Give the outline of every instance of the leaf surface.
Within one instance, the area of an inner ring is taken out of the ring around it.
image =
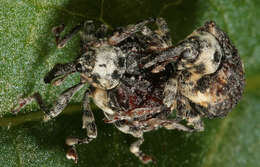
[[[164,17],[168,23],[174,43],[176,43],[208,20],[215,20],[222,29],[227,32],[238,50],[245,65],[247,85],[243,99],[237,107],[224,119],[210,120],[205,120],[206,128],[204,132],[189,134],[183,132],[160,130],[145,134],[145,142],[142,147],[143,151],[156,157],[157,166],[166,167],[170,166],[181,167],[226,167],[241,166],[254,167],[259,165],[260,149],[260,105],[259,101],[260,93],[260,44],[260,24],[258,20],[260,16],[260,1],[254,0],[247,1],[237,0],[192,0],[87,0],[0,0],[0,105],[0,166],[47,166],[51,167],[90,166],[128,166],[144,166],[129,151],[130,144],[136,140],[132,136],[123,134],[111,125],[105,124],[102,120],[104,116],[100,110],[95,109],[95,116],[98,128],[98,138],[87,145],[78,146],[79,158],[78,166],[65,158],[66,147],[64,141],[67,136],[75,136],[84,137],[86,133],[81,127],[80,103],[84,91],[77,93],[71,104],[61,116],[54,120],[43,124],[41,120],[42,114],[36,104],[29,105],[20,113],[16,116],[9,114],[18,97],[27,96],[36,91],[40,92],[47,104],[51,106],[57,96],[65,89],[79,82],[79,75],[69,76],[61,86],[55,87],[43,83],[43,76],[57,63],[65,63],[73,60],[78,56],[79,46],[79,38],[74,38],[64,49],[57,49],[51,31],[52,27],[65,22],[67,31],[79,22],[84,20],[91,19],[106,24],[111,28],[135,23],[140,20],[150,17]]]

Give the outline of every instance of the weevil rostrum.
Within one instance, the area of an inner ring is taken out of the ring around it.
[[[210,118],[224,117],[239,101],[242,95],[245,84],[243,65],[236,49],[225,32],[218,28],[213,21],[206,22],[203,26],[197,29],[176,45],[172,45],[170,34],[166,21],[162,18],[150,18],[136,24],[118,28],[111,34],[104,24],[95,30],[94,21],[86,21],[72,29],[68,34],[63,37],[59,36],[64,28],[64,24],[53,29],[56,39],[57,47],[62,48],[74,36],[79,32],[81,37],[81,48],[79,57],[75,61],[64,64],[56,64],[51,71],[46,74],[43,82],[60,85],[69,74],[79,72],[81,79],[79,83],[66,90],[59,96],[51,109],[46,108],[38,92],[28,97],[19,99],[18,104],[12,111],[16,113],[33,100],[37,102],[45,114],[44,120],[49,120],[59,115],[69,103],[75,93],[81,89],[85,84],[89,84],[89,88],[85,93],[83,100],[83,127],[87,132],[87,137],[83,139],[71,138],[66,139],[66,143],[69,147],[67,158],[77,162],[78,158],[75,145],[85,143],[89,143],[98,136],[94,116],[89,105],[90,97],[94,102],[104,113],[106,123],[113,124],[122,132],[136,137],[137,141],[130,146],[130,151],[144,163],[153,161],[152,157],[143,153],[139,146],[144,142],[143,133],[161,128],[174,129],[188,132],[201,131],[205,130],[202,118]],[[169,117],[175,112],[175,118]],[[155,24],[155,29],[150,27]]]

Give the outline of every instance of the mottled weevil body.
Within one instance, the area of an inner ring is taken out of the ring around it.
[[[44,78],[44,83],[51,83],[56,86],[62,83],[68,75],[76,72],[80,73],[81,81],[63,92],[50,110],[46,108],[39,93],[35,93],[31,96],[19,100],[14,112],[18,111],[35,99],[45,114],[44,120],[49,120],[59,115],[68,104],[74,94],[86,84],[90,87],[85,93],[83,100],[83,128],[87,130],[87,137],[83,139],[75,138],[67,138],[66,143],[69,147],[67,158],[72,159],[77,163],[78,157],[75,148],[77,144],[88,143],[97,137],[97,131],[94,116],[89,105],[90,97],[94,102],[104,113],[106,123],[112,123],[121,131],[139,139],[130,146],[130,151],[144,163],[153,161],[152,157],[145,154],[140,150],[140,146],[144,142],[143,133],[161,128],[182,130],[187,132],[200,131],[204,130],[203,117],[209,118],[224,117],[238,102],[242,95],[245,83],[243,66],[237,51],[226,34],[212,22],[208,22],[175,46],[172,45],[170,34],[166,21],[161,18],[155,19],[151,18],[133,25],[119,28],[110,34],[104,24],[96,30],[92,21],[87,21],[74,28],[61,39],[60,34],[64,30],[64,25],[53,28],[58,48],[62,48],[74,35],[80,32],[81,38],[81,53],[75,61],[64,64],[56,64],[50,72]],[[153,29],[148,26],[155,23],[158,29]],[[172,118],[173,111],[177,117]],[[182,124],[184,119],[188,125]]]

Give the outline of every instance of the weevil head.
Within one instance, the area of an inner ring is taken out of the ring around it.
[[[122,51],[118,48],[107,44],[102,44],[102,45],[94,47],[89,47],[87,51],[79,57],[76,61],[76,70],[82,74],[87,79],[89,83],[96,87],[107,90],[116,87],[119,83],[119,81],[125,71],[126,66],[125,65],[125,56]]]

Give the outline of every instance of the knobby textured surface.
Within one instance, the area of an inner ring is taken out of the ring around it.
[[[256,0],[175,0],[22,0],[18,1],[12,0],[0,0],[0,127],[0,166],[16,166],[23,167],[40,166],[59,167],[82,166],[102,166],[106,167],[123,166],[143,166],[136,157],[129,152],[129,145],[136,140],[132,137],[121,133],[111,125],[103,123],[103,113],[92,105],[98,128],[98,138],[87,145],[78,146],[79,158],[78,166],[65,158],[66,147],[64,141],[67,136],[85,136],[85,131],[81,129],[81,122],[80,103],[83,91],[79,92],[73,99],[71,104],[62,115],[55,120],[45,123],[41,122],[42,114],[36,104],[29,105],[15,117],[9,112],[17,99],[22,96],[27,96],[36,91],[40,92],[48,105],[52,105],[57,95],[67,88],[79,82],[79,76],[75,74],[67,78],[62,86],[54,87],[43,83],[43,76],[57,63],[63,63],[71,61],[77,56],[79,48],[79,38],[75,38],[64,49],[57,49],[51,31],[52,27],[63,23],[67,24],[66,31],[81,21],[89,19],[106,24],[111,28],[127,25],[149,17],[164,17],[169,24],[173,40],[176,43],[208,20],[215,20],[219,26],[227,32],[237,48],[245,65],[247,85],[243,99],[237,107],[224,119],[206,120],[206,128],[204,132],[188,134],[184,132],[160,130],[145,134],[145,142],[142,147],[143,151],[155,157],[157,161],[157,166],[166,167],[172,166],[177,167],[226,167],[241,166],[254,167],[259,165],[260,149],[260,106],[259,102],[260,96],[260,30],[260,24],[258,20],[260,16],[260,1]],[[145,166],[154,166],[152,163]]]

